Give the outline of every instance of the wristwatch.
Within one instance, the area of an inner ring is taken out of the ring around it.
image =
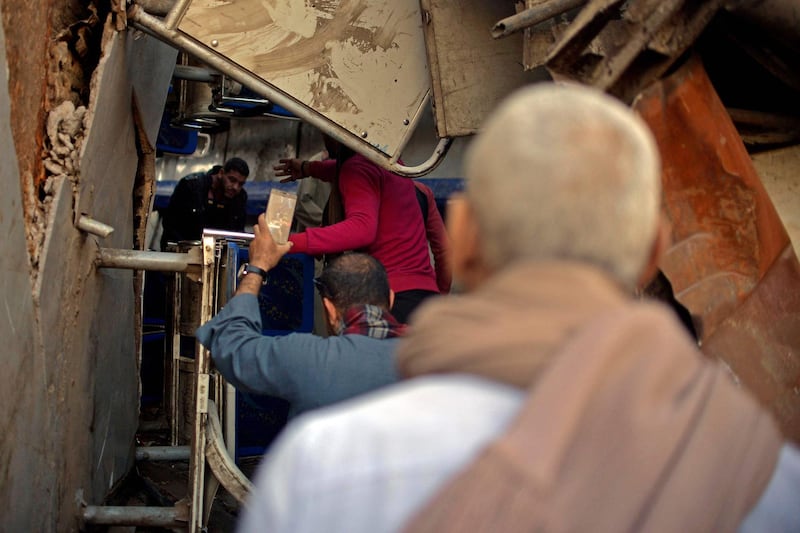
[[[261,268],[246,263],[241,266],[241,275],[244,276],[250,273],[253,273],[261,276],[262,280],[262,285],[267,285],[267,271]]]

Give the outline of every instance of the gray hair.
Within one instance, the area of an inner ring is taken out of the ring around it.
[[[390,288],[386,271],[382,264],[372,256],[363,253],[351,252],[337,257],[327,264],[319,277],[313,280],[321,297],[328,297],[342,314],[352,306],[363,305],[373,305],[388,310],[390,306]]]
[[[599,91],[572,84],[541,83],[517,91],[502,103],[470,146],[465,157],[466,193],[475,213],[488,266],[495,269],[521,259],[580,261],[598,266],[627,287],[634,286],[648,258],[657,231],[660,205],[660,162],[654,138],[645,123],[622,103]]]

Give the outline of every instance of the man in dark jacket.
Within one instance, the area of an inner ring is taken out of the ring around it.
[[[207,172],[187,175],[179,181],[174,190],[167,208],[163,214],[163,232],[161,240],[161,251],[166,249],[167,243],[201,239],[203,228],[210,228],[242,232],[245,226],[247,194],[243,187],[249,174],[249,167],[245,161],[237,157],[229,159],[223,166],[216,166]]]

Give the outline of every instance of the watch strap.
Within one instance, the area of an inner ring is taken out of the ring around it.
[[[267,281],[267,271],[261,268],[245,263],[243,271],[245,275],[252,273],[256,274],[261,276],[262,280],[262,285],[266,285]]]

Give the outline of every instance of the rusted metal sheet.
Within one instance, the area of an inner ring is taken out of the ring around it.
[[[178,24],[179,30],[259,77],[389,155],[399,154],[409,137],[430,94],[430,79],[425,58],[425,48],[418,0],[382,0],[365,3],[340,1],[309,3],[284,0],[265,2],[258,0],[193,0]]]
[[[645,87],[663,75],[695,40],[722,5],[724,0],[711,0],[700,2],[684,0],[593,0],[584,7],[550,52],[546,64],[554,78],[575,80],[608,91],[628,103]]]
[[[649,88],[634,102],[634,107],[649,124],[657,139],[663,162],[664,211],[672,225],[673,242],[660,266],[673,285],[675,297],[692,313],[703,352],[727,363],[739,379],[773,410],[787,434],[800,441],[800,268],[786,232],[758,176],[739,136],[708,78],[701,62],[694,58],[674,74]]]
[[[430,65],[437,133],[440,137],[473,135],[502,98],[518,87],[547,78],[547,73],[538,71],[526,72],[520,64],[523,53],[523,38],[520,33],[501,39],[493,39],[490,31],[492,23],[514,14],[513,4],[509,2],[487,2],[483,0],[420,0],[426,22],[424,29],[428,58]]]
[[[724,320],[702,346],[705,353],[725,361],[734,373],[762,402],[773,410],[785,433],[796,442],[800,442],[800,357],[797,350],[800,344],[800,268],[793,249],[787,246],[745,301]]]

